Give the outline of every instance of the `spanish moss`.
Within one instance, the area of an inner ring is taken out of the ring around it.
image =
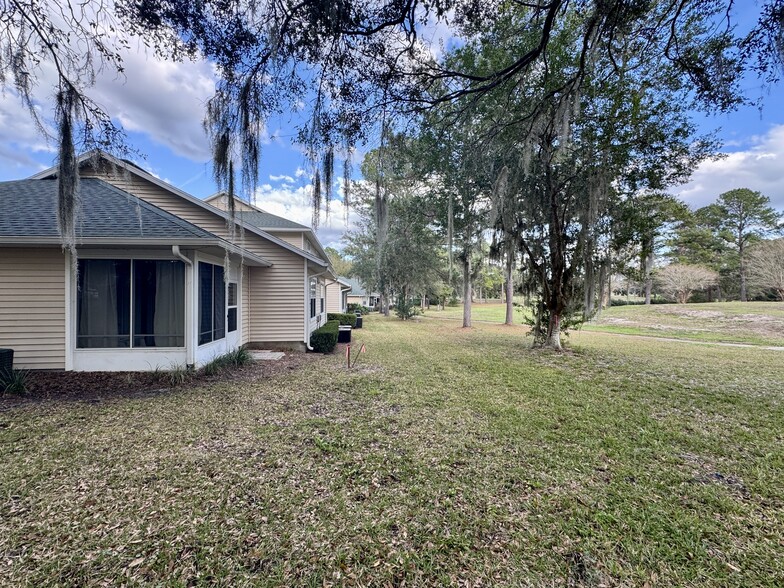
[[[59,136],[58,181],[58,226],[62,242],[63,249],[70,252],[72,263],[75,268],[77,262],[76,241],[76,223],[79,205],[78,193],[79,189],[79,173],[73,138],[76,96],[73,88],[69,87],[57,93],[56,110],[56,118]]]
[[[325,210],[326,216],[329,217],[330,209],[330,205],[333,193],[334,169],[334,150],[332,145],[329,145],[324,154],[322,162],[322,171],[324,179],[324,188]]]
[[[350,149],[347,149],[343,164],[343,201],[346,225],[348,225],[350,210],[351,174],[352,170],[351,155]]]
[[[319,224],[322,193],[320,172],[318,168],[316,168],[314,177],[312,197],[313,213],[312,225],[314,230],[318,228]]]

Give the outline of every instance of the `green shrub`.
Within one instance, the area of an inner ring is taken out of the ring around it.
[[[245,346],[242,346],[224,355],[225,360],[227,364],[235,367],[239,367],[247,364],[253,361],[253,358],[250,352]]]
[[[241,347],[222,355],[216,357],[210,362],[206,364],[202,367],[203,373],[208,376],[215,375],[223,369],[231,367],[239,367],[247,364],[252,361],[252,356],[249,350],[242,345]]]
[[[30,376],[30,370],[10,369],[12,370],[4,370],[0,371],[0,391],[4,393],[15,394],[22,394],[27,393]]]
[[[352,328],[356,327],[356,315],[353,313],[328,313],[327,317],[328,321],[338,320],[340,325],[347,325],[352,327]]]
[[[337,343],[340,324],[338,320],[330,320],[324,325],[311,333],[310,341],[310,345],[315,352],[326,353],[332,352]]]
[[[363,315],[370,314],[371,309],[362,305],[358,303],[347,303],[347,313],[354,313],[358,311]]]
[[[419,309],[413,302],[402,297],[399,297],[394,307],[394,311],[397,317],[403,320],[407,320],[419,314]]]
[[[172,363],[166,374],[169,384],[173,387],[186,383],[192,374],[192,372],[186,364],[180,364]]]

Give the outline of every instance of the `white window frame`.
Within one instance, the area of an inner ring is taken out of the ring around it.
[[[124,350],[165,351],[180,351],[185,349],[187,345],[187,313],[186,309],[187,291],[187,267],[182,261],[175,258],[158,255],[133,254],[129,255],[117,255],[108,252],[104,254],[92,253],[80,256],[77,261],[102,260],[126,260],[130,261],[129,300],[130,307],[129,334],[129,347],[79,347],[78,343],[79,339],[78,307],[79,303],[78,280],[76,276],[73,286],[74,291],[73,304],[73,349],[76,353],[99,351],[120,352]],[[167,347],[147,347],[134,345],[134,290],[135,280],[134,263],[136,261],[177,261],[185,266],[183,275],[184,285],[183,290],[184,294],[182,304],[183,326],[183,345]]]
[[[226,334],[237,332],[240,328],[239,303],[239,283],[232,280],[230,276],[226,287],[226,295],[225,299],[226,303]],[[229,316],[232,309],[236,310],[235,326],[234,330],[229,330]],[[232,285],[234,288],[234,304],[231,304],[231,295]]]

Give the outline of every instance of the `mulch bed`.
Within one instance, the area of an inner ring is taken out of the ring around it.
[[[208,376],[201,372],[192,373],[184,383],[173,385],[170,381],[167,373],[141,372],[76,372],[54,371],[30,371],[28,390],[24,395],[0,395],[0,411],[31,402],[43,402],[52,400],[99,401],[120,397],[147,395],[167,392],[174,389],[185,388],[193,388],[214,383],[235,381],[248,382],[264,379],[293,370],[317,360],[321,355],[296,352],[287,352],[284,357],[276,361],[255,361],[244,366],[225,369],[216,374]]]

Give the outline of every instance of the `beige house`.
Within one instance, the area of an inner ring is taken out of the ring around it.
[[[377,306],[379,302],[380,294],[377,292],[367,291],[361,283],[355,278],[339,278],[350,287],[350,289],[347,294],[347,303],[355,303],[369,308],[373,308]]]
[[[200,366],[244,343],[252,347],[307,348],[311,332],[326,321],[328,287],[336,278],[321,245],[311,229],[239,202],[233,226],[222,194],[203,201],[155,177],[135,165],[102,153],[91,153],[81,157],[80,208],[77,233],[78,261],[74,264],[60,246],[56,215],[57,185],[55,167],[26,180],[0,183],[0,346],[15,349],[14,367],[92,371],[165,369],[173,365]]]
[[[345,313],[347,309],[348,299],[348,294],[351,289],[351,284],[344,278],[340,278],[327,280],[326,286],[327,290],[327,309],[328,313]]]

